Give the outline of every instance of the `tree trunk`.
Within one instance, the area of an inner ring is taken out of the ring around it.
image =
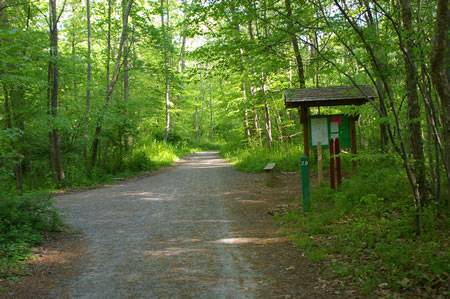
[[[3,85],[4,93],[5,104],[6,124],[6,128],[11,129],[13,128],[13,121],[15,127],[17,127],[23,131],[25,127],[24,120],[22,113],[17,111],[17,106],[19,106],[19,109],[23,109],[24,102],[23,101],[24,94],[22,86],[13,86],[10,91],[8,89],[6,85]],[[16,181],[16,186],[18,193],[23,193],[22,166],[21,156],[15,157],[14,173]],[[9,25],[8,19],[6,15],[6,4],[4,0],[0,0],[0,29],[7,29]],[[18,145],[23,142],[22,137],[19,140],[11,144],[13,148],[15,148],[18,154],[20,154],[20,150]],[[8,65],[9,68],[13,66]]]
[[[183,21],[185,23],[183,26],[182,36],[182,40],[180,52],[177,65],[177,71],[180,72],[180,71],[183,72],[185,68],[185,58],[186,60],[185,50],[187,35],[187,24],[186,22],[187,14],[185,13],[184,12]],[[183,4],[186,5],[185,1],[183,1]]]
[[[450,167],[450,68],[449,64],[450,58],[450,39],[448,39],[448,34],[450,27],[450,21],[449,0],[438,0],[437,3],[436,22],[431,61],[431,74],[432,80],[441,101],[444,132],[445,156],[447,167]],[[450,198],[450,183],[447,179],[447,185],[448,193],[446,199],[445,205],[448,205],[448,198]]]
[[[249,123],[249,119],[248,110],[245,106],[244,108],[244,117],[245,135],[246,139],[248,143],[250,143],[251,137],[251,133]],[[246,102],[247,104],[247,96],[245,80],[242,80],[242,91],[243,95],[244,105],[244,107]]]
[[[126,33],[124,47],[124,53],[123,68],[124,68],[123,73],[123,89],[125,105],[124,112],[124,113],[127,118],[128,112],[128,103],[130,95],[129,86],[129,57],[128,57],[130,49],[128,45],[128,36],[126,31]],[[121,135],[123,135],[125,152],[128,152],[128,135],[126,131]],[[122,4],[123,8],[123,22],[126,22],[125,21],[126,13],[125,15],[126,7],[126,2],[127,1],[123,0]],[[120,144],[121,142],[122,137],[120,134]]]
[[[211,143],[215,142],[214,141],[214,137],[213,120],[213,114],[212,97],[212,88],[210,83],[210,94],[209,98],[210,106],[210,133],[211,131],[210,135]]]
[[[90,0],[86,0],[86,5],[87,27],[87,39],[88,43],[87,60],[87,83],[86,94],[85,111],[85,115],[84,142],[83,151],[84,157],[87,161],[88,150],[87,145],[89,137],[89,121],[90,99],[90,95],[91,73],[91,34],[90,11]]]
[[[272,139],[271,123],[269,107],[268,106],[267,102],[266,100],[264,104],[265,116],[265,127],[267,136],[267,140],[269,149],[273,148],[272,147],[273,137]]]
[[[287,17],[290,31],[291,39],[295,56],[297,64],[297,68],[300,88],[304,88],[306,87],[305,83],[304,68],[303,61],[299,48],[298,43],[295,32],[292,28],[293,27],[293,23],[291,18],[292,14],[292,11],[291,4],[290,0],[285,0],[285,4],[287,13]]]
[[[169,27],[165,28],[164,19],[164,0],[161,0],[161,7],[160,5],[161,13],[161,27],[163,35],[163,48],[164,54],[165,76],[165,115],[166,113],[165,122],[165,127],[164,142],[167,142],[170,125],[170,106],[169,108],[170,102],[169,93],[170,89],[169,82],[169,62],[167,50],[168,45],[167,44],[168,33]],[[169,25],[169,16],[167,16],[167,22]]]
[[[9,97],[9,93],[6,87],[3,87],[4,91],[5,105],[6,123],[6,128],[12,128],[11,114],[10,110]]]
[[[20,158],[16,158],[16,164],[14,167],[14,173],[16,180],[16,189],[17,187],[18,192],[22,193],[23,189],[22,180],[22,173],[21,162]],[[11,114],[9,100],[9,95],[8,91],[6,87],[4,87],[5,108],[6,120],[6,127],[9,129],[13,128],[12,127]],[[14,144],[11,145],[14,147]]]
[[[118,78],[121,58],[124,44],[126,36],[126,31],[128,27],[128,17],[132,8],[134,0],[130,0],[127,7],[126,13],[126,17],[124,17],[124,22],[121,34],[121,38],[120,40],[118,54],[116,58],[112,79],[107,81],[109,82],[105,98],[105,103],[103,109],[100,114],[97,120],[97,125],[94,136],[92,145],[91,160],[91,167],[92,169],[95,165],[97,157],[97,153],[99,150],[99,136],[101,132],[103,119],[111,97],[116,83]]]
[[[370,5],[369,0],[363,0],[366,11],[366,16],[369,25],[375,33],[378,38],[379,34],[377,20],[373,16],[372,9]],[[379,98],[380,116],[384,118],[387,117],[387,111],[385,111],[385,102],[383,90],[383,84],[382,80],[378,78],[375,83],[378,92]],[[380,131],[381,143],[382,149],[381,147],[382,152],[385,152],[385,149],[388,143],[387,125],[383,122],[384,123],[380,123]],[[378,48],[378,44],[374,44],[375,52]]]
[[[264,99],[265,125],[266,134],[267,136],[268,148],[271,149],[273,140],[272,135],[272,128],[270,114],[269,107],[266,99]],[[266,76],[263,72],[262,76],[263,82],[263,90],[265,98],[267,95]]]
[[[107,52],[106,71],[106,91],[107,93],[109,88],[110,82],[110,70],[111,50],[111,22],[112,4],[112,0],[108,0],[108,24],[107,43]]]
[[[250,130],[249,121],[248,109],[245,109],[244,112],[244,118],[245,132],[245,136],[248,143],[250,143],[251,134]]]
[[[250,143],[251,139],[251,132],[249,124],[248,105],[247,81],[247,79],[246,81],[247,75],[245,71],[244,62],[244,52],[242,48],[239,48],[240,66],[240,71],[242,75],[241,84],[241,88],[243,96],[242,107],[244,111],[244,130],[247,143]],[[235,27],[234,25],[234,30],[239,33],[240,32],[240,28],[239,23],[235,22],[234,21]],[[234,16],[235,13],[235,8],[231,6],[231,11]]]
[[[262,147],[262,131],[259,122],[259,120],[258,111],[256,107],[254,110],[254,121],[255,129],[259,137],[259,143]]]
[[[414,159],[413,163],[413,167],[419,190],[421,205],[423,205],[428,202],[428,192],[426,184],[425,159],[423,149],[423,145],[421,125],[419,120],[420,116],[420,108],[417,90],[418,79],[415,71],[415,67],[412,54],[414,46],[412,37],[413,35],[411,6],[410,0],[401,0],[403,25],[406,32],[406,47],[405,51],[410,55],[404,57],[406,73],[406,84],[408,108],[409,130],[409,134],[412,154]]]
[[[421,230],[421,224],[420,211],[421,207],[420,202],[420,193],[414,171],[408,154],[405,140],[403,136],[403,130],[394,100],[394,94],[391,85],[389,85],[389,81],[386,77],[385,67],[379,58],[372,44],[367,39],[366,35],[349,15],[338,0],[333,0],[333,2],[342,14],[345,19],[356,33],[363,44],[374,68],[383,83],[384,89],[389,100],[388,102],[390,110],[391,111],[395,121],[395,127],[397,135],[395,137],[389,126],[387,126],[389,138],[396,152],[401,156],[408,179],[410,185],[413,192],[414,204],[415,207],[418,211],[416,219],[416,226],[417,234],[420,234]],[[347,44],[343,43],[350,51],[351,49]],[[397,144],[395,138],[399,139]]]
[[[198,105],[195,105],[195,134],[197,140],[198,138],[198,134],[199,136],[198,131]]]
[[[65,178],[62,161],[62,157],[59,131],[56,126],[56,122],[58,105],[59,77],[58,67],[55,61],[56,57],[58,57],[58,36],[57,19],[56,0],[49,0],[50,10],[50,48],[50,55],[51,57],[49,69],[50,75],[49,73],[50,83],[49,87],[50,101],[50,110],[52,118],[52,124],[50,142],[53,143],[54,157],[54,165],[56,174],[58,178],[57,183],[64,183]]]

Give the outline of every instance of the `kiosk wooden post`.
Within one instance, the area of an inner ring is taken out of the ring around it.
[[[319,140],[317,143],[317,147],[318,165],[318,183],[319,185],[322,184],[323,180],[323,171],[322,156],[323,158],[322,152],[322,148],[321,143]]]
[[[336,138],[334,143],[334,151],[336,156],[335,161],[336,159],[336,176],[337,186],[338,190],[341,190],[342,176],[341,162],[340,151],[341,153],[340,146],[340,139],[338,138]]]
[[[309,108],[304,106],[303,106],[297,111],[299,111],[300,121],[302,123],[303,129],[303,134],[304,154],[305,156],[309,157],[310,150],[309,139],[310,141],[309,124]]]
[[[358,117],[353,116],[351,117],[350,118],[350,134],[351,146],[352,164],[352,169],[354,173],[356,170],[357,165],[355,158],[357,153],[356,138],[356,126],[355,122],[357,118]]]
[[[335,181],[335,160],[334,162],[335,146],[334,139],[330,139],[329,142],[330,163],[330,185],[331,189],[336,190]]]

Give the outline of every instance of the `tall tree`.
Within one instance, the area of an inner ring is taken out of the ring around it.
[[[409,0],[401,0],[402,14],[402,20],[406,38],[406,42],[404,46],[404,59],[406,74],[406,79],[405,77],[407,96],[408,110],[409,128],[408,132],[409,134],[413,159],[414,170],[417,180],[420,196],[421,206],[428,201],[428,194],[425,169],[425,159],[423,149],[422,131],[419,119],[420,117],[420,108],[419,99],[417,91],[418,86],[418,82],[416,67],[413,54],[414,48],[412,16],[411,3]]]
[[[303,59],[299,49],[298,40],[297,42],[296,32],[293,27],[292,12],[291,1],[289,0],[285,0],[285,4],[287,13],[287,21],[289,25],[289,32],[294,52],[297,65],[298,78],[299,82],[299,86],[300,88],[304,88],[306,87],[305,82]]]
[[[13,129],[13,117],[14,119],[14,123],[18,123],[19,129],[24,130],[24,120],[17,120],[17,113],[14,113],[14,109],[19,103],[14,104],[13,101],[22,101],[18,99],[12,99],[17,96],[17,91],[22,88],[18,86],[13,86],[12,88],[8,88],[7,84],[3,83],[2,85],[4,93],[5,108],[6,120],[6,129]],[[19,192],[23,192],[22,169],[22,165],[20,157],[16,157],[15,160],[14,170],[14,174],[16,182],[16,187]],[[5,1],[1,0],[0,3],[0,27],[3,31],[9,27],[7,14],[6,9],[7,7]],[[2,42],[7,42],[0,38],[0,46]],[[12,143],[11,147],[16,147],[18,146]],[[15,68],[11,65],[8,65],[8,68]]]
[[[450,29],[450,9],[448,0],[437,0],[437,7],[435,27],[431,60],[431,74],[433,83],[440,98],[441,102],[444,133],[444,139],[446,158],[447,170],[450,166],[450,40],[448,37],[448,33]],[[450,182],[447,178],[447,187],[448,191],[446,203],[448,205],[448,199],[450,196]],[[449,176],[447,172],[447,177]]]
[[[99,139],[102,128],[105,113],[107,109],[112,95],[114,90],[114,87],[118,79],[123,49],[126,37],[126,33],[128,26],[128,18],[130,14],[133,4],[134,0],[129,0],[123,20],[124,20],[120,40],[119,47],[111,80],[107,80],[108,82],[107,90],[106,92],[104,106],[97,120],[97,126],[95,131],[92,145],[91,158],[91,169],[95,166],[97,155],[98,148],[99,144]]]
[[[65,180],[65,176],[62,161],[61,144],[59,130],[56,123],[58,108],[59,77],[59,72],[57,60],[58,58],[58,22],[64,8],[64,6],[59,16],[57,15],[56,0],[49,0],[50,14],[49,18],[50,36],[50,58],[48,70],[48,80],[49,78],[48,95],[49,109],[52,117],[51,126],[49,134],[50,149],[50,153],[53,154],[52,160],[56,174],[56,183],[63,183]]]
[[[212,87],[210,82],[209,87],[209,91],[210,91],[209,95],[210,113],[210,138],[212,144],[214,141],[214,133],[213,116],[213,112],[212,95]]]
[[[85,127],[84,136],[85,140],[84,142],[83,153],[86,160],[87,158],[87,145],[89,137],[88,135],[89,129],[89,116],[90,104],[91,82],[91,31],[90,8],[90,0],[86,0],[86,8],[87,30],[87,47],[88,45],[87,54],[87,75],[86,90],[85,113]]]
[[[160,0],[161,20],[161,26],[163,47],[164,63],[165,88],[165,126],[164,141],[167,142],[170,125],[170,92],[169,69],[168,41],[169,37],[169,16],[167,13],[167,28],[164,21],[164,0]],[[168,11],[168,6],[167,9]]]

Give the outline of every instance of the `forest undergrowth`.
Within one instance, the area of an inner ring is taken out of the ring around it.
[[[328,182],[313,187],[311,196],[312,210],[305,216],[300,198],[292,199],[299,203],[300,209],[291,210],[288,214],[276,216],[283,230],[299,248],[305,251],[305,255],[312,261],[320,262],[332,268],[337,277],[346,285],[360,288],[367,294],[374,292],[383,297],[396,296],[416,296],[429,297],[448,296],[448,277],[450,260],[448,234],[448,209],[444,209],[434,200],[424,207],[422,217],[423,229],[421,235],[417,236],[414,224],[414,210],[410,203],[411,195],[406,175],[398,158],[389,154],[361,154],[357,172],[351,174],[351,162],[349,156],[343,156],[344,178],[340,192],[331,190]],[[302,147],[292,148],[288,152],[283,148],[270,149],[259,147],[244,149],[235,149],[224,147],[221,154],[235,164],[237,169],[248,172],[262,172],[267,162],[277,162],[277,170],[286,171],[298,171]],[[315,158],[312,154],[312,173],[317,176]],[[328,155],[324,155],[324,169],[328,169]]]

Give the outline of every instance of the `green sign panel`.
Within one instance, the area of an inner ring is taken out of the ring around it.
[[[328,148],[329,139],[339,137],[340,143],[341,148],[347,148],[351,146],[350,139],[350,124],[349,117],[342,115],[317,115],[315,116],[310,116],[310,121],[309,125],[310,131],[310,145],[313,149],[317,147],[317,142],[320,140],[322,147]]]

